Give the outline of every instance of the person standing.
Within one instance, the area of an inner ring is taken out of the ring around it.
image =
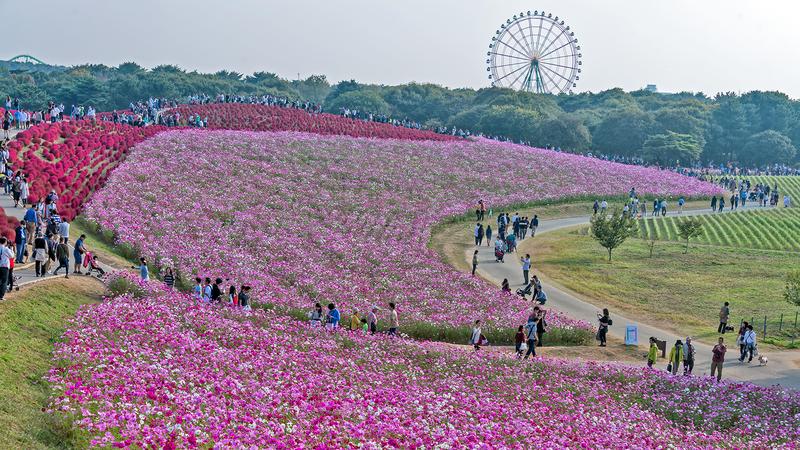
[[[491,225],[487,225],[485,232],[485,237],[487,242],[487,246],[489,246],[491,245],[492,235],[492,230]]]
[[[390,312],[389,325],[389,335],[396,336],[399,326],[398,314],[396,310],[396,306],[394,302],[390,302],[389,305]]]
[[[45,264],[48,258],[47,243],[45,238],[38,232],[34,240],[33,251],[33,258],[35,262],[35,269],[36,277],[44,277],[46,273],[46,268]]]
[[[534,307],[534,308],[534,315],[536,322],[537,327],[536,330],[536,334],[537,338],[536,342],[538,347],[541,347],[543,344],[543,334],[546,333],[546,326],[547,326],[545,318],[547,312],[538,306]]]
[[[482,243],[484,236],[484,229],[482,224],[479,224],[478,227],[477,234],[478,232],[476,246],[478,246],[482,245]]]
[[[658,348],[656,344],[656,340],[654,337],[650,337],[649,340],[650,345],[647,358],[647,364],[648,368],[652,368],[655,364],[657,360],[658,356]]]
[[[145,256],[140,258],[140,263],[139,267],[140,277],[142,281],[149,281],[149,271]]]
[[[476,223],[473,234],[474,234],[474,239],[476,247],[478,244],[479,246],[479,231],[481,227],[481,225],[480,223]]]
[[[370,333],[374,335],[377,331],[377,314],[378,308],[373,306],[367,317],[367,321]]]
[[[475,250],[473,255],[472,262],[472,275],[474,278],[478,262],[478,250]]]
[[[683,353],[684,375],[691,375],[693,369],[695,358],[695,348],[692,343],[691,337],[687,337],[683,346]]]
[[[525,340],[524,326],[520,325],[516,334],[515,335],[515,347],[517,358],[520,359],[522,358],[522,354],[521,347]]]
[[[537,229],[539,225],[539,222],[538,215],[534,215],[533,219],[531,220],[530,225],[531,237],[535,237],[535,234]]]
[[[711,206],[712,212],[716,212],[717,208],[717,198],[716,196],[712,196],[711,202]]]
[[[529,254],[526,254],[525,257],[521,258],[520,259],[522,263],[522,270],[525,287],[529,284],[529,275],[531,263],[531,259]]]
[[[312,327],[321,327],[322,323],[323,315],[322,307],[320,303],[316,303],[314,308],[308,315]]]
[[[730,312],[729,307],[729,302],[725,301],[719,312],[719,317],[720,321],[718,329],[718,333],[725,334]]]
[[[739,346],[740,353],[744,353],[744,341],[743,339],[749,325],[748,321],[743,321],[741,325],[739,331],[738,329],[737,343]]]
[[[23,219],[15,229],[16,257],[16,262],[22,264],[27,241],[27,236],[26,223]]]
[[[476,352],[480,349],[481,339],[481,335],[482,331],[480,326],[481,322],[480,320],[476,320],[473,327],[471,337],[471,345],[472,343]]]
[[[69,238],[70,224],[64,219],[62,219],[58,226],[58,232],[61,238],[65,239],[65,243],[69,243]]]
[[[8,287],[9,274],[12,255],[11,251],[7,246],[7,241],[6,237],[0,237],[0,301],[3,300]]]
[[[723,337],[719,337],[718,344],[713,347],[712,352],[711,373],[712,379],[716,371],[717,382],[721,381],[722,371],[726,350]]]
[[[67,238],[61,238],[60,242],[56,248],[56,257],[60,265],[53,271],[53,275],[57,275],[58,270],[63,267],[65,270],[65,278],[69,278],[69,249],[67,243]]]
[[[683,357],[683,344],[680,340],[676,340],[675,345],[670,349],[669,358],[668,370],[673,374],[671,375],[676,375],[679,367],[684,358]]]
[[[166,268],[166,273],[163,278],[164,283],[168,286],[169,290],[174,288],[175,278],[173,273],[172,268]]]
[[[608,309],[604,308],[602,311],[602,315],[600,314],[597,315],[599,323],[598,331],[597,335],[597,339],[600,343],[599,346],[604,347],[606,346],[608,329],[612,322]]]
[[[593,205],[592,207],[593,211],[593,215],[596,215],[598,212],[599,208],[599,204],[598,200],[595,200]]]
[[[537,332],[536,327],[537,327],[535,318],[533,314],[529,318],[526,326],[527,338],[527,344],[528,348],[526,353],[523,358],[527,360],[529,356],[536,357],[536,340]]]
[[[83,255],[86,252],[85,243],[86,236],[83,233],[76,242],[73,252],[74,266],[73,273],[77,274],[81,274],[81,266]]]

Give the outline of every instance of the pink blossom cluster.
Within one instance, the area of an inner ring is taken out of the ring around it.
[[[165,132],[137,146],[87,206],[88,216],[154,261],[166,262],[188,277],[224,275],[237,285],[249,284],[260,301],[297,308],[310,308],[316,301],[337,303],[346,315],[355,309],[363,314],[373,306],[397,302],[401,321],[427,322],[442,326],[467,326],[477,319],[505,329],[523,324],[532,305],[520,297],[488,289],[484,282],[452,269],[428,245],[432,226],[449,217],[467,212],[482,198],[490,207],[573,196],[622,194],[634,186],[640,193],[702,195],[715,191],[716,187],[677,174],[484,140],[443,142],[360,139],[288,133],[186,131]],[[550,318],[551,327],[589,328],[589,324],[554,314]]]
[[[435,133],[431,131],[396,126],[386,123],[357,120],[327,113],[310,113],[300,109],[256,104],[224,103],[226,104],[199,104],[183,105],[168,111],[168,114],[179,113],[181,118],[185,119],[193,115],[208,119],[208,128],[217,129],[261,131],[290,131],[307,132],[324,135],[344,135],[356,137],[388,138],[414,140],[458,140],[454,136]]]
[[[449,345],[343,331],[329,332],[265,310],[246,311],[197,303],[185,295],[153,287],[143,299],[124,295],[80,309],[55,349],[56,364],[48,378],[56,392],[49,408],[88,434],[92,446],[107,448],[461,448],[795,448],[800,440],[800,395],[793,392],[725,382],[718,384],[709,378],[673,377],[661,371],[537,358],[532,364],[498,352],[476,353]]]

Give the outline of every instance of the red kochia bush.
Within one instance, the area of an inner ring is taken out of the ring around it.
[[[42,198],[53,188],[59,195],[59,213],[70,221],[80,213],[83,204],[92,193],[101,187],[114,168],[123,161],[132,146],[153,135],[163,131],[166,127],[152,126],[144,128],[106,122],[75,121],[52,124],[47,123],[35,126],[18,134],[17,139],[9,143],[10,157],[14,170],[22,170],[31,181],[30,199]],[[0,233],[5,235],[16,226],[16,219],[5,218],[3,214],[0,218]]]
[[[225,104],[183,105],[169,111],[168,114],[179,112],[182,119],[199,114],[201,118],[208,118],[208,127],[214,129],[246,130],[257,131],[290,131],[307,132],[325,135],[344,135],[357,137],[385,138],[415,140],[437,140],[442,141],[459,139],[453,136],[438,134],[431,131],[408,128],[381,123],[350,119],[328,113],[312,114],[300,109],[251,104],[227,103]]]

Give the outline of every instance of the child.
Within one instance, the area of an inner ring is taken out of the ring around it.
[[[361,329],[361,320],[357,311],[353,311],[353,312],[350,319],[350,331],[357,331],[360,327]]]
[[[522,357],[522,351],[521,346],[525,341],[525,335],[523,330],[524,326],[520,325],[517,332],[515,336],[515,347],[518,360]]]
[[[652,368],[655,363],[656,363],[658,355],[658,348],[656,344],[656,341],[654,337],[649,337],[650,346],[647,358],[647,364],[649,368]]]
[[[367,335],[369,330],[368,327],[367,319],[366,318],[362,318],[361,321],[361,325],[363,334],[366,335]]]

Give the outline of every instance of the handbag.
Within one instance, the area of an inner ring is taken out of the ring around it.
[[[528,349],[528,347],[526,343],[524,342],[522,343],[521,344],[519,350],[521,352],[526,352]]]

